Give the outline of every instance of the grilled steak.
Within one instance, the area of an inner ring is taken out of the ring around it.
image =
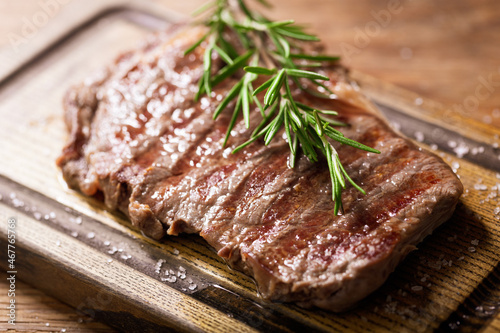
[[[174,27],[170,30],[153,36],[140,48],[120,56],[112,66],[69,90],[64,100],[65,116],[71,137],[58,161],[68,185],[90,196],[101,193],[109,209],[119,209],[129,216],[132,223],[153,239],[181,233],[199,233],[232,266],[254,277],[263,296],[271,300],[296,302],[303,306],[315,306],[336,311],[348,308],[381,285],[396,266],[422,239],[450,217],[463,190],[461,183],[447,165],[438,157],[419,148],[393,131],[347,81],[345,71],[339,66],[326,67],[322,73],[330,77],[331,88],[339,97],[327,100],[297,94],[297,99],[320,108],[339,110],[342,120],[351,125],[340,130],[348,137],[380,150],[381,154],[368,153],[345,145],[334,144],[349,175],[366,190],[367,196],[350,187],[342,195],[345,213],[334,216],[329,175],[326,163],[312,163],[302,156],[293,170],[287,167],[289,152],[286,140],[280,137],[267,147],[258,141],[239,153],[231,154],[232,149],[247,140],[251,132],[240,122],[233,131],[227,147],[221,147],[230,116],[229,109],[216,123],[212,119],[214,108],[235,81],[229,80],[215,89],[212,98],[204,97],[198,102],[193,100],[202,71],[203,46],[187,57],[182,53],[204,33],[203,28]],[[260,116],[256,110],[252,115],[254,125]]]

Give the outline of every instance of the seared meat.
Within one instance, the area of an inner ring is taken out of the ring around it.
[[[280,137],[267,147],[259,141],[238,154],[231,154],[232,149],[247,140],[251,132],[240,122],[233,131],[227,147],[221,147],[231,113],[227,110],[216,123],[211,118],[217,103],[235,82],[230,80],[215,89],[212,98],[204,97],[198,102],[193,101],[202,70],[202,47],[186,58],[182,53],[204,33],[203,28],[176,27],[151,37],[143,47],[119,57],[111,67],[70,90],[65,97],[64,104],[70,139],[58,162],[69,185],[90,196],[102,192],[107,207],[121,210],[129,216],[132,223],[154,239],[181,233],[198,233],[231,265],[254,277],[263,296],[272,300],[296,302],[303,306],[316,306],[335,311],[345,310],[381,285],[396,266],[423,238],[451,216],[463,188],[456,176],[440,158],[417,147],[391,130],[356,90],[347,82],[344,70],[338,66],[323,69],[323,73],[331,78],[331,87],[339,98],[327,100],[297,94],[297,98],[321,108],[339,110],[342,120],[351,125],[340,130],[348,137],[380,150],[381,154],[369,153],[335,143],[343,164],[352,178],[366,190],[367,196],[350,187],[343,192],[344,215],[334,216],[329,174],[325,163],[312,163],[302,156],[293,170],[287,167],[288,143]],[[256,110],[252,115],[254,125],[260,116]]]

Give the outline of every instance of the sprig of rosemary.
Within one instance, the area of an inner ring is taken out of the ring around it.
[[[250,115],[251,105],[255,104],[261,113],[262,119],[247,142],[234,149],[234,154],[263,136],[265,145],[269,144],[280,130],[284,128],[290,151],[289,166],[293,168],[300,148],[308,159],[314,162],[318,161],[318,151],[326,157],[332,185],[332,199],[335,203],[334,210],[335,214],[342,210],[341,193],[346,186],[346,180],[361,192],[366,193],[349,176],[340,161],[338,154],[328,138],[369,152],[378,153],[380,152],[346,137],[332,126],[345,126],[345,124],[331,119],[338,112],[327,110],[320,110],[296,101],[292,93],[291,85],[311,94],[327,98],[332,92],[322,83],[330,78],[312,71],[301,69],[319,67],[322,63],[338,61],[339,57],[323,55],[306,54],[300,43],[320,40],[316,36],[306,33],[303,27],[294,24],[294,20],[280,21],[272,21],[247,7],[245,0],[235,0],[233,4],[228,0],[216,0],[201,8],[200,12],[206,12],[208,18],[202,23],[209,27],[208,32],[188,49],[184,53],[190,53],[205,42],[204,69],[195,99],[199,99],[205,93],[210,96],[212,88],[243,69],[244,73],[219,104],[214,112],[213,118],[217,119],[232,101],[236,100],[232,115],[224,142],[226,144],[241,112],[246,128],[250,128]],[[212,60],[215,52],[225,64],[213,75]],[[236,36],[238,45],[234,45],[224,38],[229,30]],[[264,83],[254,89],[253,82],[260,76],[270,77]],[[255,95],[265,91],[263,105]],[[312,90],[306,83],[312,84],[321,88]],[[256,0],[262,4],[269,6],[264,0]],[[246,51],[241,54],[237,51],[243,47]]]

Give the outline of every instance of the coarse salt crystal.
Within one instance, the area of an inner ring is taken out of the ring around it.
[[[40,220],[42,218],[42,214],[38,212],[36,212],[33,214],[35,219],[38,220]]]
[[[423,133],[419,131],[418,131],[414,133],[415,137],[418,142],[423,142],[425,138]]]
[[[169,283],[174,283],[178,280],[177,279],[175,275],[173,275],[167,278],[161,278],[162,281],[171,282]]]
[[[87,238],[91,239],[95,238],[95,233],[94,232],[90,232],[87,234]]]
[[[472,253],[476,252],[476,251],[475,247],[470,247],[469,246],[468,251]]]
[[[12,201],[13,205],[17,208],[22,207],[26,204],[24,202],[16,198],[15,197]]]
[[[196,284],[193,284],[189,285],[188,289],[192,291],[196,289],[197,287],[197,285]]]
[[[397,131],[401,130],[401,124],[397,122],[391,122],[391,126],[392,125],[394,129],[399,130]]]
[[[483,184],[475,184],[474,187],[475,191],[476,190],[484,191],[488,189],[487,185]]]
[[[423,289],[423,287],[418,285],[414,286],[412,286],[411,289],[413,291],[422,291]]]
[[[105,240],[103,244],[106,246],[109,246],[111,244],[109,240],[106,240],[106,242]]]
[[[166,260],[161,259],[159,260],[158,261],[155,266],[155,271],[158,275],[159,274],[162,266],[165,261]]]
[[[78,232],[74,231],[72,233],[71,231],[71,236],[76,238],[77,236],[78,238]]]
[[[475,246],[477,246],[479,244],[479,240],[477,239],[475,239],[471,241],[471,244]]]
[[[461,158],[465,155],[469,153],[469,147],[463,143],[461,142],[457,147],[453,149],[457,157]]]

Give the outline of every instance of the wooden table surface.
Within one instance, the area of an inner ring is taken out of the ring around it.
[[[345,65],[408,89],[442,104],[450,110],[448,115],[461,114],[477,121],[500,127],[500,5],[496,0],[415,1],[359,0],[355,2],[336,0],[274,0],[275,9],[270,15],[277,19],[293,18],[300,23],[309,23],[312,32],[317,33],[327,45],[328,51],[342,56]],[[16,301],[18,306],[16,331],[23,332],[53,331],[80,332],[112,332],[110,328],[103,324],[91,321],[78,315],[75,310],[18,280],[16,291]],[[24,1],[0,1],[0,49],[13,47],[8,37],[21,32],[24,22],[43,9],[42,4],[52,1],[24,0]],[[159,4],[187,15],[205,1],[199,0],[182,1],[166,0],[155,0]],[[0,307],[4,310],[9,299],[5,272],[0,272]],[[82,0],[59,1],[64,4],[51,17],[65,14],[65,7]],[[4,311],[0,316],[0,331],[11,330],[12,326],[6,324],[6,316]],[[50,29],[51,20],[39,29]]]

